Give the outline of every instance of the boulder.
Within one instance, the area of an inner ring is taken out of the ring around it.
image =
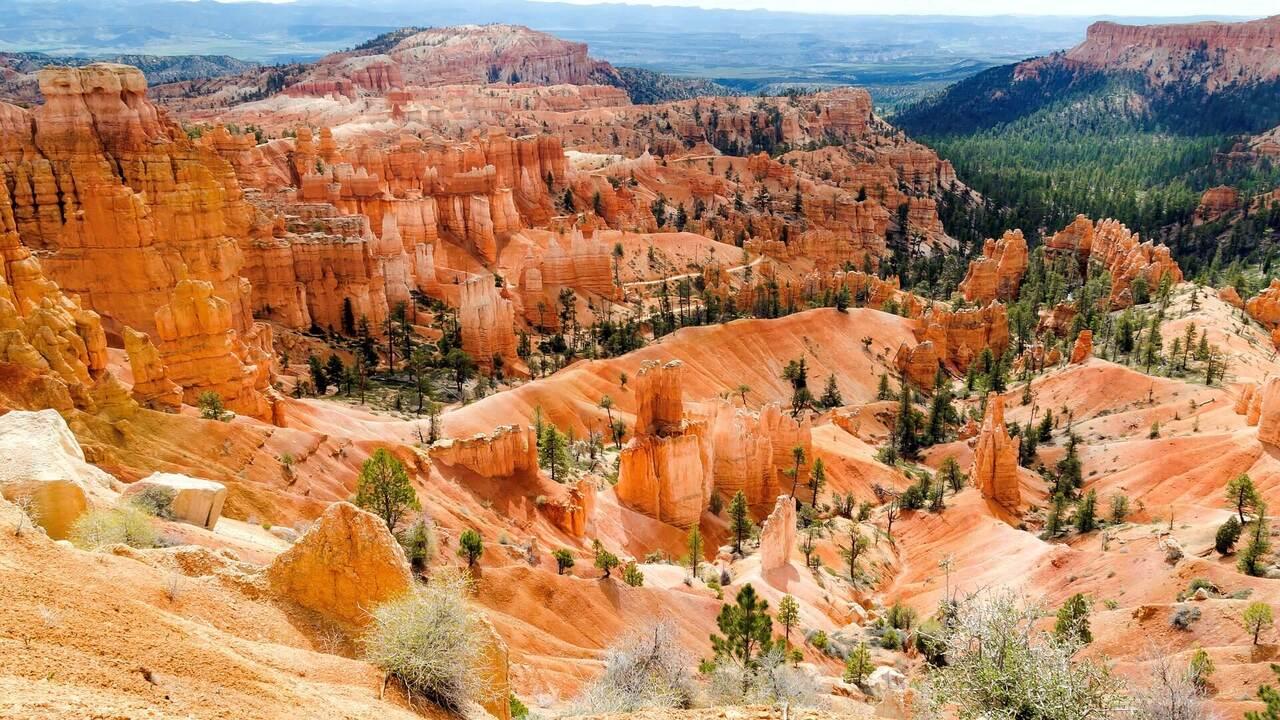
[[[150,488],[155,488],[169,493],[172,497],[171,510],[175,519],[212,530],[218,521],[227,495],[226,487],[218,482],[190,477],[185,475],[157,472],[130,485],[124,492],[125,497],[136,495]]]
[[[66,538],[73,524],[88,507],[94,495],[105,497],[113,479],[104,472],[86,462],[82,449],[61,416],[54,409],[36,412],[12,411],[0,417],[0,472],[0,492],[6,500],[23,505],[34,522],[55,540]]]
[[[278,556],[265,571],[269,584],[275,594],[347,629],[358,629],[366,624],[374,607],[408,591],[413,584],[410,569],[400,545],[379,518],[348,503],[339,502],[330,506],[298,541]]]

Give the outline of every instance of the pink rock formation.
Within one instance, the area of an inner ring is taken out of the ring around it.
[[[782,495],[777,498],[773,509],[761,527],[760,544],[761,572],[767,572],[787,565],[796,539],[796,506],[795,499],[789,495]]]
[[[984,245],[983,257],[970,263],[966,276],[960,285],[960,289],[967,301],[985,303],[995,300],[1007,301],[1015,298],[1023,275],[1028,265],[1028,251],[1026,242],[1020,230],[1007,231],[999,241],[988,239]]]
[[[462,338],[462,346],[481,367],[488,368],[492,367],[495,355],[512,362],[516,359],[516,332],[514,308],[510,300],[496,287],[493,276],[483,275],[462,282],[458,315]]]
[[[618,499],[624,505],[663,522],[682,528],[687,528],[697,524],[709,498],[707,482],[710,474],[700,435],[690,433],[666,437],[646,435],[633,438],[622,450],[619,462],[619,480],[615,488]]]
[[[986,412],[974,449],[974,457],[970,472],[971,481],[985,497],[1012,511],[1016,511],[1021,501],[1018,479],[1018,455],[1020,442],[1009,435],[1004,422],[1004,401],[999,394],[993,392],[988,395]]]
[[[895,365],[904,378],[919,389],[930,390],[934,387],[935,378],[939,365],[939,358],[934,344],[929,339],[910,347],[905,343],[900,346],[895,356]]]
[[[1224,215],[1240,208],[1241,202],[1239,192],[1233,187],[1223,185],[1206,190],[1203,194],[1200,202],[1195,211],[1194,220],[1197,224],[1215,220]]]
[[[1167,246],[1154,244],[1150,241],[1142,242],[1139,237],[1118,221],[1106,219],[1094,223],[1080,214],[1072,223],[1046,241],[1045,248],[1051,252],[1070,252],[1075,253],[1083,269],[1091,259],[1097,260],[1109,271],[1112,281],[1110,304],[1115,309],[1133,304],[1131,284],[1141,277],[1153,295],[1166,275],[1175,284],[1183,280],[1182,270],[1173,259]]]
[[[1085,362],[1088,358],[1092,356],[1093,346],[1093,339],[1091,330],[1085,329],[1078,334],[1072,350],[1070,361],[1071,364],[1079,364]]]
[[[634,434],[639,435],[658,435],[663,436],[679,432],[684,415],[682,383],[683,365],[677,360],[661,363],[652,360],[643,362],[632,383],[632,388],[637,401],[637,407]]]
[[[715,449],[713,465],[713,488],[723,499],[730,499],[739,491],[743,492],[754,515],[759,518],[772,506],[768,504],[780,491],[777,469],[773,459],[773,441],[769,428],[763,425],[759,415],[743,408],[735,408],[727,401],[721,401],[716,412],[711,435],[712,443]]]
[[[123,333],[124,344],[129,360],[133,378],[132,394],[140,405],[151,409],[175,412],[182,406],[183,390],[181,386],[169,379],[167,369],[159,351],[147,335],[126,327]]]
[[[1255,395],[1261,400],[1255,400],[1259,406],[1258,425],[1258,438],[1261,443],[1280,447],[1280,377],[1273,376],[1266,380]]]
[[[202,392],[216,392],[229,410],[268,421],[272,418],[271,406],[263,392],[267,389],[270,370],[269,359],[261,349],[247,345],[232,328],[233,318],[230,303],[215,295],[212,283],[196,280],[182,280],[173,291],[171,301],[155,311],[156,334],[160,342],[158,346],[170,379],[182,387],[185,403],[195,405]]]
[[[379,518],[348,503],[338,502],[330,506],[298,541],[276,558],[266,570],[266,576],[273,593],[349,630],[355,630],[367,625],[370,611],[379,604],[409,591],[413,581],[403,550]]]
[[[507,477],[526,472],[536,472],[538,468],[537,445],[532,428],[510,425],[497,427],[491,434],[479,434],[470,438],[456,439],[447,438],[438,441],[430,447],[430,458],[446,465],[464,467],[482,477],[495,478]]]

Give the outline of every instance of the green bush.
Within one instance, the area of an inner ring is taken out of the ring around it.
[[[135,548],[152,548],[158,546],[159,536],[154,527],[150,516],[131,503],[116,508],[91,510],[83,514],[72,526],[69,537],[73,543],[79,547],[92,550],[115,544],[125,544]]]

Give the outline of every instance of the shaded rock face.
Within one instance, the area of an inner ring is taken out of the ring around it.
[[[993,392],[988,395],[987,408],[974,450],[974,457],[970,472],[970,478],[982,495],[1011,511],[1016,511],[1021,500],[1018,479],[1018,453],[1020,442],[1010,437],[1004,422],[1004,402],[1001,396]]]
[[[760,543],[761,571],[766,572],[787,565],[796,537],[796,506],[795,499],[789,495],[782,495],[777,498],[773,509],[761,528]]]
[[[510,699],[511,694],[510,673],[510,657],[507,644],[497,632],[487,617],[480,615],[480,629],[476,641],[481,649],[481,660],[476,670],[481,677],[486,697],[482,704],[487,713],[498,720],[511,720]]]
[[[1078,334],[1071,353],[1070,363],[1075,364],[1083,363],[1092,356],[1093,348],[1093,340],[1092,331],[1088,329],[1084,329]]]
[[[1016,297],[1022,277],[1028,267],[1028,247],[1020,229],[1006,232],[1000,240],[988,239],[984,245],[983,257],[970,262],[966,275],[959,288],[968,302],[988,303],[995,300],[1008,301]]]
[[[1166,245],[1145,241],[1116,220],[1106,219],[1094,222],[1079,214],[1072,223],[1045,241],[1046,251],[1053,253],[1070,252],[1076,255],[1084,271],[1092,258],[1098,260],[1111,274],[1112,287],[1109,303],[1112,308],[1123,308],[1133,304],[1132,284],[1140,277],[1153,295],[1165,277],[1175,284],[1182,281],[1183,273]]]
[[[1259,441],[1267,445],[1280,446],[1280,377],[1271,377],[1266,380],[1251,400],[1251,417],[1253,416],[1252,407],[1256,402],[1259,411],[1257,416],[1258,436]]]
[[[468,280],[462,284],[458,318],[461,328],[462,346],[480,366],[491,369],[495,355],[509,361],[516,358],[515,314],[513,304],[495,285],[494,278],[486,275]]]
[[[770,403],[757,412],[734,406],[730,401],[723,400],[718,403],[712,424],[711,443],[714,451],[712,477],[713,490],[726,500],[730,499],[739,491],[743,492],[753,517],[762,518],[772,511],[779,493],[790,488],[789,480],[783,488],[783,472],[794,468],[792,448],[798,446],[805,450],[806,458],[812,457],[811,423],[807,417],[793,418],[776,403]],[[802,477],[806,466],[802,465]]]
[[[1244,308],[1245,304],[1238,291],[1234,286],[1227,286],[1222,288],[1218,292],[1218,297],[1225,302],[1237,308]]]
[[[895,357],[895,364],[899,372],[912,384],[919,388],[929,389],[933,387],[936,373],[939,366],[939,358],[933,342],[926,340],[909,348],[905,343],[900,346]]]
[[[450,466],[462,466],[481,476],[490,478],[507,477],[523,472],[538,472],[537,443],[532,428],[510,425],[497,427],[491,434],[478,434],[470,438],[453,439],[449,438],[439,440],[430,447],[431,459]]]
[[[298,541],[273,561],[265,572],[273,593],[348,629],[362,628],[369,620],[369,612],[379,604],[407,592],[412,586],[411,572],[401,547],[379,518],[348,503],[340,502],[330,506]]]
[[[221,511],[227,495],[226,487],[220,483],[172,473],[154,473],[131,484],[124,492],[125,496],[135,495],[149,489],[156,489],[171,495],[172,499],[170,509],[175,519],[212,530],[221,516]]]
[[[677,527],[686,528],[697,523],[709,498],[707,482],[709,468],[705,466],[702,437],[692,433],[666,437],[649,435],[633,438],[623,449],[620,456],[619,479],[615,489],[619,501],[634,510]]]
[[[35,412],[12,411],[0,417],[0,472],[0,492],[6,500],[24,505],[33,522],[41,526],[52,539],[64,539],[79,516],[87,510],[93,495],[110,487],[112,480],[110,476],[86,462],[82,449],[63,419],[54,409]]]

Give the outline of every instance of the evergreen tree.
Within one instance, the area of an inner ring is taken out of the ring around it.
[[[729,506],[730,530],[734,539],[734,552],[739,555],[743,554],[742,545],[745,538],[751,533],[752,522],[749,516],[747,501],[743,492],[739,490],[732,499]]]
[[[816,510],[816,503],[822,489],[826,483],[826,478],[824,461],[820,458],[816,458],[811,466],[808,486],[811,492],[811,508]]]
[[[483,552],[483,543],[480,535],[475,529],[467,529],[460,534],[459,539],[458,555],[466,560],[468,567],[474,567]]]
[[[1241,572],[1251,576],[1262,576],[1266,568],[1266,562],[1271,549],[1268,524],[1265,515],[1265,507],[1259,507],[1249,535],[1249,543],[1240,553],[1237,565]]]
[[[1078,504],[1075,519],[1075,525],[1078,532],[1083,533],[1091,532],[1096,529],[1096,491],[1090,489]]]
[[[347,377],[346,369],[341,359],[335,354],[330,354],[325,367],[324,373],[327,384],[339,385],[342,378]]]
[[[329,384],[329,379],[319,358],[315,354],[310,354],[308,358],[308,365],[313,384],[316,394],[320,395],[324,395]]]
[[[823,393],[819,401],[820,406],[827,408],[834,408],[842,406],[844,403],[836,381],[835,375],[831,374],[827,378]]]
[[[1091,644],[1093,637],[1091,633],[1089,619],[1090,607],[1087,599],[1082,593],[1075,593],[1058,610],[1054,631],[1054,635],[1059,641],[1077,642],[1083,645]]]
[[[915,459],[919,446],[919,440],[917,426],[917,414],[912,404],[912,391],[909,385],[904,383],[901,388],[898,411],[894,428],[894,444],[899,455],[908,459]]]
[[[421,508],[403,463],[384,448],[379,448],[362,465],[357,483],[357,491],[353,501],[355,505],[382,518],[388,529],[394,532],[396,526],[407,510]]]
[[[552,423],[543,423],[541,434],[538,439],[538,452],[539,466],[549,473],[553,482],[563,482],[567,479],[567,475],[570,467],[570,459],[567,446],[567,438]]]
[[[1241,524],[1245,522],[1245,511],[1254,512],[1261,504],[1261,499],[1250,477],[1246,474],[1242,474],[1229,481],[1226,490],[1226,496],[1229,506],[1236,510]]]
[[[783,626],[786,647],[790,648],[790,642],[789,637],[791,629],[799,624],[799,606],[795,598],[790,595],[784,595],[779,604],[777,618],[778,622]]]
[[[874,668],[869,650],[865,641],[861,641],[858,646],[851,651],[846,661],[843,676],[844,682],[856,685],[860,685],[870,674]]]
[[[699,565],[702,559],[703,549],[703,539],[697,525],[696,524],[691,527],[687,536],[686,543],[689,555],[690,568],[691,576],[696,578]]]
[[[760,657],[772,649],[772,621],[768,614],[768,602],[758,596],[752,585],[746,584],[737,594],[735,604],[724,604],[717,618],[717,624],[720,634],[712,634],[710,638],[716,662],[731,662],[743,669],[743,689],[747,687],[751,675],[758,667]]]
[[[558,575],[563,575],[565,571],[572,568],[575,564],[575,560],[571,551],[565,548],[561,548],[553,551],[552,555],[556,562]]]

